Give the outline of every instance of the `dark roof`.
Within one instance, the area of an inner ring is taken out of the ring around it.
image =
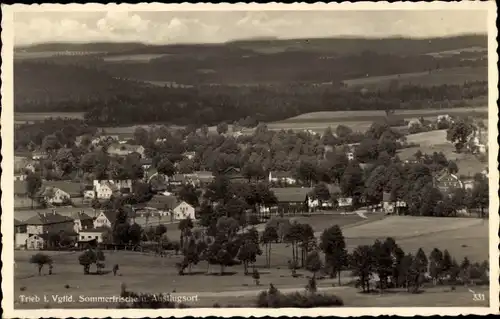
[[[117,211],[113,210],[107,210],[103,212],[107,219],[112,223],[114,223],[116,220],[118,213]]]
[[[304,202],[306,199],[308,195],[312,190],[311,188],[292,187],[289,187],[285,188],[271,188],[271,189],[274,193],[279,203],[280,202]]]
[[[18,226],[26,224],[25,223],[20,221],[21,220],[15,219],[14,220],[14,226]]]
[[[178,204],[178,199],[174,196],[169,196],[155,195],[151,200],[147,202],[145,206],[148,207],[158,209],[171,209],[175,208]]]
[[[141,158],[140,162],[142,166],[143,165],[152,165],[152,159],[148,158]]]
[[[92,220],[94,219],[85,213],[83,212],[76,212],[72,214],[73,219],[78,219],[82,221],[87,220]]]
[[[31,217],[24,222],[25,224],[30,225],[42,225],[53,224],[69,222],[73,221],[73,219],[69,217],[58,214],[55,211],[51,213],[38,213],[34,216]]]
[[[92,228],[84,229],[80,230],[80,234],[86,232],[98,232],[103,233],[108,231],[110,230],[104,227],[99,227],[97,228]]]
[[[67,181],[45,181],[42,186],[57,188],[67,193],[72,197],[82,196],[82,190],[83,188],[81,184],[77,182]]]

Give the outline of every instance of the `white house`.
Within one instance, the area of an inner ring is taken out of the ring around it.
[[[195,213],[195,208],[189,204],[184,201],[182,201],[173,209],[174,217],[175,220],[181,220],[189,218],[193,220],[197,219],[196,218]]]
[[[126,156],[133,153],[137,153],[142,157],[140,158],[144,157],[145,148],[141,145],[137,145],[125,144],[116,143],[109,146],[107,152],[112,155],[119,156]]]
[[[73,230],[74,230],[76,234],[85,229],[92,228],[93,226],[93,218],[86,214],[82,211],[83,212],[77,212],[72,215],[72,217],[74,221],[74,225]]]
[[[80,231],[79,234],[78,239],[80,242],[87,241],[96,240],[97,243],[102,243],[103,241],[104,234],[108,232],[108,229],[104,228],[88,228],[90,229],[85,229]]]
[[[58,188],[48,186],[45,190],[42,195],[48,204],[62,204],[68,201],[70,201],[71,197],[68,193]]]
[[[114,223],[116,222],[117,214],[115,211],[102,211],[97,217],[94,221],[94,228],[112,228]]]
[[[93,183],[94,191],[86,190],[84,193],[84,197],[92,199],[95,195],[92,193],[95,192],[98,199],[109,199],[113,193],[120,191],[122,189],[128,189],[129,192],[132,192],[132,180],[94,180]]]

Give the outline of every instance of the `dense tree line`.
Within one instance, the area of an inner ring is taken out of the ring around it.
[[[264,81],[256,81],[257,85],[236,87],[231,85],[199,86],[187,88],[160,87],[130,80],[118,79],[106,71],[98,70],[94,66],[58,65],[53,63],[21,62],[15,63],[16,76],[15,107],[18,112],[58,112],[79,111],[86,112],[86,121],[101,125],[117,125],[158,122],[181,124],[215,124],[223,121],[232,122],[251,116],[258,121],[275,121],[295,116],[304,113],[318,111],[426,108],[457,106],[463,105],[464,101],[472,101],[487,94],[487,85],[486,81],[464,83],[463,85],[443,85],[427,87],[410,85],[360,93],[358,89],[353,90],[342,87],[341,81],[350,77],[373,75],[378,73],[367,71],[365,67],[385,65],[384,63],[373,63],[373,59],[378,59],[369,54],[364,61],[339,62],[338,68],[349,66],[343,71],[333,72],[338,78],[333,78],[329,71],[328,79],[314,79],[315,83],[308,83],[289,74],[286,79],[294,79],[268,86]],[[344,74],[351,69],[351,65],[364,65],[357,74]],[[230,68],[231,76],[242,73]],[[176,62],[173,67],[184,67],[186,64]],[[404,60],[401,65],[413,66],[414,64]],[[333,70],[329,67],[320,66],[320,70]],[[386,57],[389,62],[397,58]],[[141,63],[140,70],[144,69],[146,65]],[[291,65],[306,65],[310,68],[309,63]],[[194,74],[184,70],[183,74]],[[423,71],[434,69],[425,67]],[[162,69],[154,66],[155,71]],[[173,73],[170,67],[168,74]],[[269,66],[265,70],[274,69]],[[125,68],[122,63],[120,69]]]

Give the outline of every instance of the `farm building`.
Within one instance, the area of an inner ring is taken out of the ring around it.
[[[309,195],[312,190],[311,188],[291,187],[285,188],[271,188],[277,199],[278,203],[276,208],[278,214],[294,214],[308,212],[309,210],[309,205],[310,197]]]
[[[114,193],[119,192],[129,193],[132,192],[132,180],[94,180],[93,185],[95,193],[98,199],[109,199]],[[93,195],[87,191],[86,194],[89,198],[93,198]]]
[[[102,228],[88,228],[84,229],[79,232],[78,240],[79,244],[86,243],[90,242],[95,240],[96,243],[102,243],[104,240],[105,234],[109,232],[110,229],[105,227],[100,227]]]
[[[455,189],[464,187],[463,183],[457,176],[446,171],[434,178],[434,184],[442,193],[447,194],[448,194]]]

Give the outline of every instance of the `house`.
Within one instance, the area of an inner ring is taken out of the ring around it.
[[[23,248],[36,250],[37,249],[43,249],[46,245],[49,238],[50,234],[57,234],[62,232],[73,233],[73,221],[71,218],[59,214],[54,211],[47,213],[38,213],[34,216],[30,217],[26,221],[18,223],[15,227],[22,231],[16,232],[15,244],[16,248]]]
[[[474,180],[470,179],[462,181],[463,183],[464,189],[467,190],[472,190],[474,188],[475,182]]]
[[[181,220],[191,218],[189,219],[194,220],[196,219],[195,212],[195,208],[191,205],[185,202],[186,201],[181,201],[183,202],[178,203],[173,210],[173,211],[174,220]]]
[[[446,121],[451,123],[452,122],[452,118],[449,114],[445,114],[443,115],[438,115],[437,118],[437,122]]]
[[[92,138],[91,144],[94,146],[96,146],[104,142],[114,143],[119,141],[119,136],[117,135],[100,135],[102,136],[98,136],[93,139]]]
[[[50,204],[55,205],[70,204],[71,199],[69,194],[58,188],[47,186],[42,193],[42,196],[47,203]]]
[[[74,223],[72,218],[59,214],[54,210],[51,212],[37,213],[36,215],[29,218],[24,222],[27,226],[27,233],[32,234],[57,233],[61,231],[72,232]]]
[[[73,227],[74,232],[79,233],[81,230],[94,227],[93,226],[93,218],[86,214],[82,211],[83,212],[75,212],[72,217],[74,222],[74,229]]]
[[[293,176],[294,175],[290,172],[278,171],[270,171],[269,174],[268,181],[271,183],[279,183],[287,185],[294,185],[298,182],[297,181]]]
[[[196,171],[192,174],[195,176],[197,184],[200,185],[205,185],[210,183],[213,181],[214,177],[213,173],[210,171]]]
[[[79,182],[67,181],[45,181],[43,185],[43,186],[61,190],[67,194],[68,194],[70,198],[81,198],[83,195],[82,190],[82,186]]]
[[[177,186],[184,185],[191,182],[192,183],[184,174],[174,174],[174,175],[168,178],[168,184],[172,186]]]
[[[151,200],[144,204],[144,208],[152,210],[154,214],[162,216],[171,216],[174,209],[178,204],[178,202],[175,196],[154,195]]]
[[[287,187],[285,188],[271,188],[271,190],[275,195],[277,199],[278,203],[277,207],[278,213],[284,213],[282,214],[293,213],[291,214],[305,212],[309,211],[310,194],[313,188],[297,187]]]
[[[78,239],[79,243],[95,241],[97,243],[101,243],[103,242],[105,238],[107,233],[109,232],[109,228],[101,227],[99,228],[86,228],[80,231],[79,234]]]
[[[48,158],[48,154],[45,152],[39,151],[37,152],[33,152],[32,157],[33,160],[37,160],[37,161],[41,160],[46,159]]]
[[[422,122],[418,119],[413,119],[408,122],[408,128],[411,128],[415,126],[416,127],[420,127],[422,126]]]
[[[121,156],[125,156],[129,155],[133,153],[137,153],[142,157],[140,158],[144,157],[144,153],[145,149],[142,145],[136,145],[126,144],[114,143],[109,146],[107,151],[109,155]]]
[[[346,152],[346,156],[349,161],[353,161],[355,157],[355,156],[353,152]]]
[[[128,193],[132,192],[132,186],[133,182],[129,179],[130,180],[94,180],[93,183],[94,191],[98,199],[109,199],[114,193],[121,192]],[[92,194],[87,190],[85,195],[89,198],[94,198]]]
[[[114,223],[115,223],[118,215],[118,212],[113,210],[108,210],[101,212],[94,221],[93,224],[94,224],[94,228],[112,228]]]
[[[401,210],[405,209],[407,206],[406,202],[401,200],[392,200],[391,195],[391,194],[387,192],[383,192],[382,209],[386,214],[400,214]]]
[[[227,177],[232,180],[237,180],[246,181],[246,180],[241,173],[241,170],[238,168],[232,167],[230,167],[223,171],[221,175],[223,175]]]
[[[464,188],[464,184],[463,183],[457,176],[446,171],[434,178],[434,186],[438,188],[442,193],[448,194],[454,190],[455,189],[460,188]]]
[[[26,241],[28,237],[27,232],[27,228],[25,223],[17,219],[14,219],[14,246],[15,248],[19,248],[27,243],[26,242]]]

